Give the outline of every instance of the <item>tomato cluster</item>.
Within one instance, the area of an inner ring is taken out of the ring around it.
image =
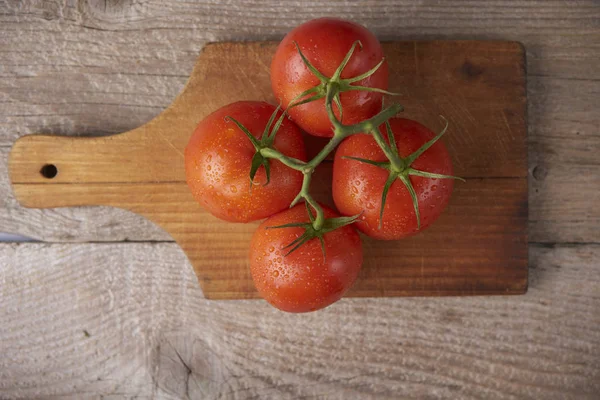
[[[252,239],[250,254],[250,267],[255,286],[264,299],[281,310],[292,312],[313,311],[327,306],[340,299],[356,280],[362,264],[362,244],[357,229],[367,236],[384,240],[397,240],[421,231],[437,219],[448,203],[453,187],[452,164],[447,149],[439,139],[446,129],[437,135],[418,122],[394,117],[403,108],[396,103],[382,109],[383,96],[387,94],[389,73],[381,44],[371,32],[356,23],[336,19],[322,18],[302,24],[290,32],[278,46],[271,65],[271,85],[280,107],[257,101],[235,102],[215,111],[198,124],[185,150],[186,180],[195,199],[214,216],[230,222],[249,222],[267,218],[257,229]],[[311,177],[317,165],[335,149],[332,194],[339,213],[318,203],[310,194]],[[332,138],[312,160],[307,160],[302,130],[312,135]]]

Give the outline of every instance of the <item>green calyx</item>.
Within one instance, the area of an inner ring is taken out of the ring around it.
[[[324,260],[326,259],[326,253],[324,235],[329,232],[354,223],[360,215],[345,217],[340,217],[323,219],[323,223],[320,228],[315,228],[315,223],[316,219],[311,210],[308,202],[307,201],[306,206],[310,222],[302,223],[293,223],[276,226],[267,227],[267,229],[298,228],[304,229],[304,233],[282,249],[289,251],[284,255],[286,256],[293,252],[306,243],[314,239],[319,239]]]
[[[267,181],[263,186],[270,184],[270,164],[268,158],[262,152],[268,149],[274,150],[272,148],[275,137],[285,118],[286,112],[283,112],[279,119],[275,123],[275,119],[281,107],[279,105],[271,116],[259,140],[242,124],[231,116],[225,117],[226,121],[232,121],[248,138],[254,147],[256,151],[252,159],[250,174],[250,187],[252,187],[256,174],[261,166],[263,166],[265,170]]]
[[[398,180],[403,183],[410,195],[412,200],[418,229],[420,229],[421,221],[417,195],[410,179],[410,176],[417,176],[435,179],[454,179],[464,181],[464,179],[459,177],[428,172],[415,169],[411,167],[412,163],[442,137],[447,130],[448,126],[448,122],[443,116],[442,118],[445,122],[445,126],[441,132],[432,139],[424,144],[417,150],[407,157],[403,158],[400,156],[390,124],[386,120],[386,131],[389,144],[385,142],[378,127],[374,127],[371,133],[375,140],[381,148],[388,159],[386,162],[378,162],[371,160],[354,157],[344,157],[346,158],[376,166],[388,170],[389,174],[383,188],[381,206],[379,220],[379,230],[382,227],[383,215],[388,193],[393,183]]]
[[[310,71],[314,75],[319,79],[320,83],[316,86],[301,93],[292,100],[288,106],[288,109],[308,103],[317,100],[329,97],[325,104],[334,104],[338,108],[338,112],[340,117],[338,122],[343,121],[343,112],[340,94],[349,91],[365,91],[391,95],[397,94],[382,89],[357,85],[355,83],[367,78],[374,74],[384,63],[386,59],[382,59],[376,66],[362,74],[351,78],[341,78],[341,74],[351,58],[357,46],[362,50],[362,43],[359,41],[355,41],[339,66],[331,77],[327,77],[311,64],[302,52],[298,44],[293,42],[303,62]],[[328,96],[329,92],[332,95]],[[335,125],[334,119],[332,122]]]

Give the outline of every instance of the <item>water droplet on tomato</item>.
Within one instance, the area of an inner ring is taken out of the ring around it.
[[[272,276],[276,278],[279,276],[279,272],[278,270],[274,270],[272,273]]]
[[[215,187],[212,185],[207,186],[210,188],[208,189],[212,189]]]
[[[206,158],[206,162],[211,162],[212,158],[212,155],[209,154]]]
[[[368,209],[374,209],[375,207],[376,206],[372,203],[368,203],[366,207]]]
[[[433,185],[431,188],[431,190],[437,190],[438,188],[438,186],[437,185]]]
[[[206,171],[211,171],[212,168],[211,165],[207,165],[206,169],[208,170]]]
[[[237,191],[237,187],[235,185],[231,185],[230,188],[230,189],[232,193],[236,193]]]
[[[361,185],[361,181],[360,180],[356,180],[355,183],[358,187],[359,186]]]
[[[353,187],[351,189],[353,193],[357,194],[359,193],[359,189],[355,186],[351,186]]]
[[[269,253],[270,251],[271,253],[275,250],[273,246],[272,245],[269,249]]]

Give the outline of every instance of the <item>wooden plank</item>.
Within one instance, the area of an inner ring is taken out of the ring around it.
[[[511,297],[370,299],[345,299],[320,312],[302,315],[282,314],[262,301],[234,301],[214,302],[203,299],[189,261],[175,244],[130,243],[65,245],[27,244],[0,244],[0,370],[1,398],[46,398],[52,396],[90,397],[94,396],[180,398],[289,398],[318,397],[351,398],[492,398],[595,399],[600,388],[600,252],[599,245],[531,247],[531,284],[527,296]]]
[[[546,168],[543,163],[533,168],[529,200],[534,206],[530,207],[529,224],[530,231],[537,242],[600,242],[600,212],[596,206],[600,201],[600,166],[592,164],[587,165],[557,164],[552,168]],[[570,149],[573,154],[578,150],[575,146]],[[568,228],[563,231],[564,226]]]

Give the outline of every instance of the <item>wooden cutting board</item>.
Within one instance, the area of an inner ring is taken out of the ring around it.
[[[436,132],[443,128],[440,114],[447,118],[450,125],[444,140],[453,158],[456,175],[466,178],[466,183],[456,182],[452,200],[446,211],[432,227],[411,238],[394,242],[382,242],[364,238],[365,260],[361,274],[348,296],[396,296],[517,294],[526,292],[528,259],[527,235],[528,203],[526,129],[526,85],[524,48],[516,42],[451,41],[385,42],[384,49],[390,68],[390,90],[402,93],[396,100],[405,106],[404,117],[416,119]],[[251,236],[257,224],[233,224],[220,221],[205,212],[193,199],[185,183],[183,150],[197,123],[211,112],[228,103],[240,100],[264,100],[274,103],[269,81],[269,65],[277,44],[273,42],[209,44],[204,48],[183,91],[167,109],[146,125],[120,135],[84,138],[32,135],[19,138],[10,154],[10,176],[16,197],[24,207],[43,208],[90,205],[107,205],[123,208],[145,216],[169,232],[186,253],[197,275],[205,297],[213,299],[244,299],[257,297],[249,272],[248,249]],[[314,180],[321,201],[332,204],[327,185],[331,177],[331,163],[324,162]],[[308,140],[311,147],[318,145],[319,140]]]

